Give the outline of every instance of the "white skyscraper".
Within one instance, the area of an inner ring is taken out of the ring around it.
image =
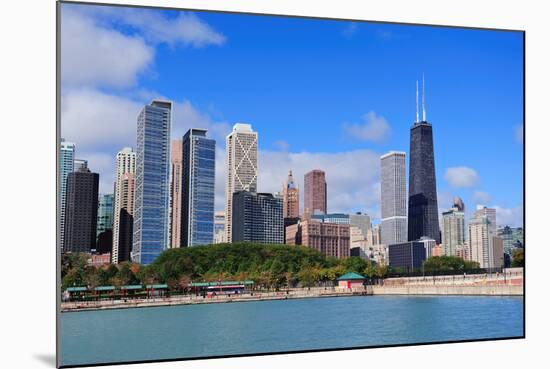
[[[484,206],[480,205],[478,205],[476,211],[474,215],[474,217],[478,217],[487,216],[488,220],[490,221],[491,229],[491,230],[496,237],[497,233],[497,224],[496,209],[492,208],[488,208]]]
[[[454,207],[443,213],[442,241],[445,255],[450,256],[456,256],[457,246],[465,244],[465,228],[464,211],[461,211],[458,207]]]
[[[233,130],[226,138],[226,167],[227,165],[225,218],[226,224],[225,229],[227,242],[231,242],[232,238],[232,209],[233,193],[244,190],[252,192],[257,192],[257,182],[258,136],[257,132],[254,132],[250,124],[237,123],[233,126]]]
[[[113,236],[112,259],[113,263],[119,263],[119,245],[120,223],[120,212],[123,207],[123,203],[124,203],[122,194],[124,190],[124,186],[128,184],[121,180],[125,174],[135,174],[136,154],[130,147],[126,147],[117,153],[116,159],[115,180],[115,200],[113,210]],[[126,209],[131,214],[133,213],[133,209]],[[133,194],[133,188],[129,192]]]
[[[398,152],[392,151],[380,157],[381,159],[381,243],[387,245],[395,244],[407,241],[407,199],[406,176],[406,167],[405,152]]]
[[[483,215],[479,215],[472,219],[469,224],[469,242],[471,253],[471,260],[478,262],[481,268],[494,268],[494,262],[493,235],[491,222],[487,216]]]
[[[60,207],[59,211],[60,215],[60,241],[61,251],[64,247],[65,212],[66,196],[67,181],[68,175],[74,171],[75,143],[68,142],[61,138],[60,155],[60,175],[59,179],[60,183]]]

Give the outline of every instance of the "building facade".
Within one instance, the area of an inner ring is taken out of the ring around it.
[[[411,241],[417,240],[424,236],[434,239],[439,245],[440,239],[435,170],[435,165],[433,135],[432,125],[426,119],[424,96],[422,106],[423,116],[421,122],[418,116],[418,104],[417,107],[417,118],[410,131],[409,181],[408,222],[408,240]]]
[[[497,236],[493,236],[493,256],[494,262],[493,260],[494,266],[495,268],[499,268],[504,266],[504,248],[503,239]]]
[[[75,143],[68,142],[61,138],[61,141],[59,157],[60,162],[59,165],[59,191],[60,203],[59,216],[60,238],[60,243],[61,251],[64,251],[65,216],[66,202],[66,198],[67,178],[74,170]]]
[[[119,180],[119,203],[120,209],[118,213],[118,229],[116,257],[116,260],[113,251],[112,255],[112,263],[118,263],[130,260],[133,243],[133,221],[135,182],[135,174],[129,173],[124,173]]]
[[[280,244],[284,243],[283,218],[283,204],[282,197],[268,193],[256,193],[245,191],[234,192],[232,206],[233,212],[232,216],[233,242],[253,242],[269,244]]]
[[[214,215],[214,236],[213,243],[215,244],[222,243],[226,243],[225,223],[225,212],[223,211],[216,211]]]
[[[327,214],[327,185],[324,171],[320,170],[313,170],[305,174],[304,179],[304,212],[310,214]]]
[[[398,268],[409,272],[421,269],[423,262],[426,258],[426,251],[424,243],[417,241],[412,241],[403,243],[391,245],[388,246],[389,258],[389,266],[392,268]]]
[[[320,213],[314,214],[306,213],[306,218],[307,218],[319,221],[323,223],[328,223],[341,224],[350,225],[350,215],[343,213],[333,213],[325,214],[327,213],[321,214]]]
[[[77,172],[73,172],[68,175],[67,180],[67,191],[65,215],[65,237],[64,252],[89,252],[96,247],[98,199],[99,174],[90,172],[89,169],[82,168]]]
[[[433,248],[437,246],[436,241],[427,237],[423,237],[417,242],[421,242],[424,246],[426,251],[426,256],[425,254],[426,259],[433,256]]]
[[[82,168],[84,169],[88,169],[88,161],[84,159],[74,159],[74,171],[77,171]]]
[[[97,228],[97,235],[107,230],[112,230],[113,226],[113,218],[114,194],[100,194],[98,198]]]
[[[250,124],[238,123],[233,126],[232,132],[226,138],[226,193],[225,216],[226,223],[225,228],[227,242],[232,242],[232,232],[233,194],[240,191],[257,192],[257,186],[258,174],[257,170],[258,154],[258,133],[253,131]]]
[[[491,232],[495,235],[497,235],[497,222],[496,209],[492,208],[487,208],[486,206],[478,205],[474,214],[474,218],[479,218],[485,216],[489,220],[490,224]]]
[[[472,261],[478,262],[481,268],[493,268],[494,264],[493,241],[494,237],[490,220],[487,216],[479,216],[472,219],[469,224],[469,243]]]
[[[457,207],[454,207],[449,210],[442,213],[443,217],[442,218],[443,227],[442,232],[442,242],[445,255],[450,256],[456,255],[457,246],[462,245],[465,240],[465,219],[464,212]]]
[[[182,173],[183,163],[183,151],[182,147],[183,143],[181,139],[172,140],[171,149],[171,176],[170,197],[171,201],[170,234],[171,241],[170,242],[170,247],[175,248],[180,247],[181,233],[181,224],[182,220],[181,216],[182,190],[182,183],[183,177]]]
[[[284,218],[295,218],[299,217],[300,213],[299,202],[299,188],[295,185],[292,173],[290,169],[287,180],[283,187],[282,195],[283,197],[283,214]]]
[[[286,243],[293,245],[303,245],[317,250],[326,256],[330,256],[338,258],[346,258],[350,256],[350,226],[347,224],[325,223],[313,219],[309,219],[287,227],[286,232]]]
[[[129,257],[124,257],[119,260],[119,250],[121,247],[119,243],[121,239],[131,243],[132,239],[132,234],[128,236],[127,232],[133,228],[133,225],[129,227],[128,221],[133,222],[132,214],[133,213],[135,177],[136,161],[136,154],[131,147],[125,147],[116,154],[115,171],[115,192],[113,212],[113,243],[111,256],[112,262],[116,264],[122,261],[127,261]],[[124,256],[127,250],[131,250],[131,245],[124,244]],[[125,234],[121,236],[121,222],[124,222],[124,230]]]
[[[502,238],[504,251],[507,254],[511,256],[514,249],[518,247],[523,247],[523,228],[512,228],[506,225],[505,227],[498,229],[497,233],[500,238]]]
[[[405,152],[398,152],[392,151],[380,157],[381,163],[381,225],[382,243],[387,245],[401,243],[407,241],[407,199],[406,176],[406,156]]]
[[[215,186],[215,140],[206,137],[207,129],[194,129],[189,130],[184,136],[182,149],[183,153],[181,209],[181,232],[180,247],[186,247],[211,244],[214,237],[214,208]]]
[[[170,148],[170,139],[172,108],[172,102],[155,100],[143,108],[137,119],[137,141],[136,164],[133,237],[132,261],[146,265],[152,263],[169,245],[169,214],[170,204],[169,200]]]

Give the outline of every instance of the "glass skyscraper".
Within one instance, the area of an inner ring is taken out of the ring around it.
[[[427,122],[423,100],[423,116],[421,121],[418,117],[418,108],[416,121],[410,130],[409,194],[408,213],[408,240],[411,241],[419,240],[423,236],[433,239],[439,244],[441,239],[440,235],[438,214],[433,137],[432,125]]]
[[[270,244],[280,244],[284,243],[283,220],[283,200],[281,196],[268,193],[257,193],[245,191],[241,191],[233,193],[233,213],[232,221],[233,231],[232,235],[233,237],[232,242],[239,242],[243,241]]]
[[[60,205],[59,214],[60,212],[60,242],[61,250],[64,251],[65,216],[66,192],[68,175],[74,171],[75,143],[68,142],[61,138],[59,171]]]
[[[143,108],[137,119],[137,141],[135,187],[134,219],[133,234],[132,261],[146,265],[154,261],[158,255],[168,247],[169,243],[169,184],[170,162],[170,138],[172,107],[172,102],[155,100]]]
[[[105,231],[113,228],[113,206],[114,194],[100,194],[98,201],[97,226],[97,235]]]
[[[184,136],[182,148],[183,160],[182,173],[181,220],[182,224],[181,231],[180,247],[212,244],[214,235],[214,214],[215,180],[215,140],[206,137],[207,130],[194,128],[189,130]]]

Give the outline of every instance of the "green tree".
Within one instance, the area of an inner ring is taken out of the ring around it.
[[[523,248],[519,248],[514,250],[513,249],[512,258],[512,262],[511,266],[514,267],[524,267],[524,250]]]

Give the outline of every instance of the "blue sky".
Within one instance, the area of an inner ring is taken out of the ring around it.
[[[100,173],[104,193],[112,189],[114,154],[123,146],[135,146],[135,120],[141,106],[155,97],[166,97],[176,102],[173,137],[181,136],[189,126],[207,127],[218,143],[217,208],[223,203],[223,139],[235,122],[248,122],[260,133],[260,191],[279,191],[288,169],[293,169],[301,189],[304,172],[317,166],[326,170],[329,189],[328,211],[365,211],[376,217],[379,213],[379,155],[391,150],[409,151],[409,129],[415,118],[415,82],[425,74],[427,119],[433,124],[438,195],[441,209],[449,208],[453,195],[462,196],[470,213],[477,204],[497,207],[499,224],[521,225],[523,193],[523,148],[520,133],[523,122],[523,34],[515,32],[470,30],[463,29],[198,12],[193,14],[174,11],[115,8],[62,4],[62,134],[77,144],[77,155],[90,158],[90,168]]]

